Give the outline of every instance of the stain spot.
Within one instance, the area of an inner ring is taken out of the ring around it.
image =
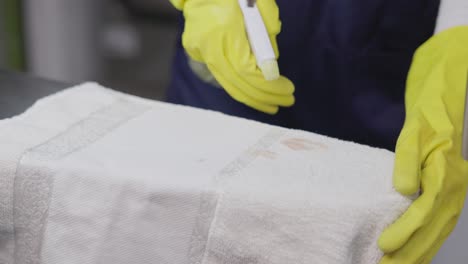
[[[254,154],[255,156],[264,158],[268,159],[273,160],[277,158],[277,153],[271,151],[265,150],[258,150],[254,152]]]
[[[296,151],[305,151],[321,149],[328,149],[328,146],[324,144],[319,142],[315,142],[302,138],[292,138],[284,140],[281,143],[290,149]]]

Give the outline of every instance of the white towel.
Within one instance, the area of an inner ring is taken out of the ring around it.
[[[0,123],[0,263],[89,264],[105,263],[246,264],[313,263],[336,264],[349,263],[366,264],[377,263],[382,255],[377,246],[377,240],[382,230],[401,214],[412,201],[393,191],[391,180],[393,156],[390,152],[305,132],[276,127],[208,111],[146,100],[112,91],[89,82],[41,100],[24,114]]]

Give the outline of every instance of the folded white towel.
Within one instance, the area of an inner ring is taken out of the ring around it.
[[[391,180],[393,156],[390,152],[305,132],[285,129],[212,112],[146,100],[108,90],[96,84],[88,83],[43,99],[21,116],[0,122],[0,263],[45,263],[49,264],[140,263],[246,264],[323,263],[377,263],[382,254],[377,247],[377,240],[382,230],[403,212],[412,201],[393,191]]]

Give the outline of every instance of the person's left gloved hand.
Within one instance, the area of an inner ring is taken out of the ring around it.
[[[462,139],[465,103],[468,75],[468,27],[456,27],[438,34],[427,42],[416,52],[407,82],[406,101],[406,121],[397,144],[394,177],[394,186],[401,194],[408,195],[421,193],[404,215],[384,231],[379,241],[379,246],[386,253],[380,264],[399,263],[397,264],[429,263],[454,228],[464,205],[468,182],[468,162],[462,158]]]

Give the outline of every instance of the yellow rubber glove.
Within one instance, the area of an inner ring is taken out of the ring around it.
[[[454,228],[464,205],[468,182],[468,162],[462,158],[462,139],[465,103],[468,75],[468,27],[457,27],[445,31],[435,36],[427,42],[416,52],[407,82],[406,101],[406,121],[397,144],[394,177],[394,186],[401,193],[407,195],[416,194],[420,190],[420,195],[402,217],[384,231],[379,241],[379,245],[386,254],[380,264],[399,263],[397,264],[429,263]]]
[[[294,86],[292,82],[283,76],[273,81],[266,81],[261,71],[257,66],[255,57],[251,50],[244,24],[244,18],[237,0],[171,0],[175,7],[183,11],[185,19],[185,30],[182,37],[183,45],[190,58],[206,65],[217,81],[232,98],[253,108],[266,113],[273,114],[277,113],[280,107],[288,107],[293,105],[295,101],[294,94]],[[278,7],[274,0],[263,0],[257,2],[276,54],[278,56],[276,37],[280,32],[281,26]]]

